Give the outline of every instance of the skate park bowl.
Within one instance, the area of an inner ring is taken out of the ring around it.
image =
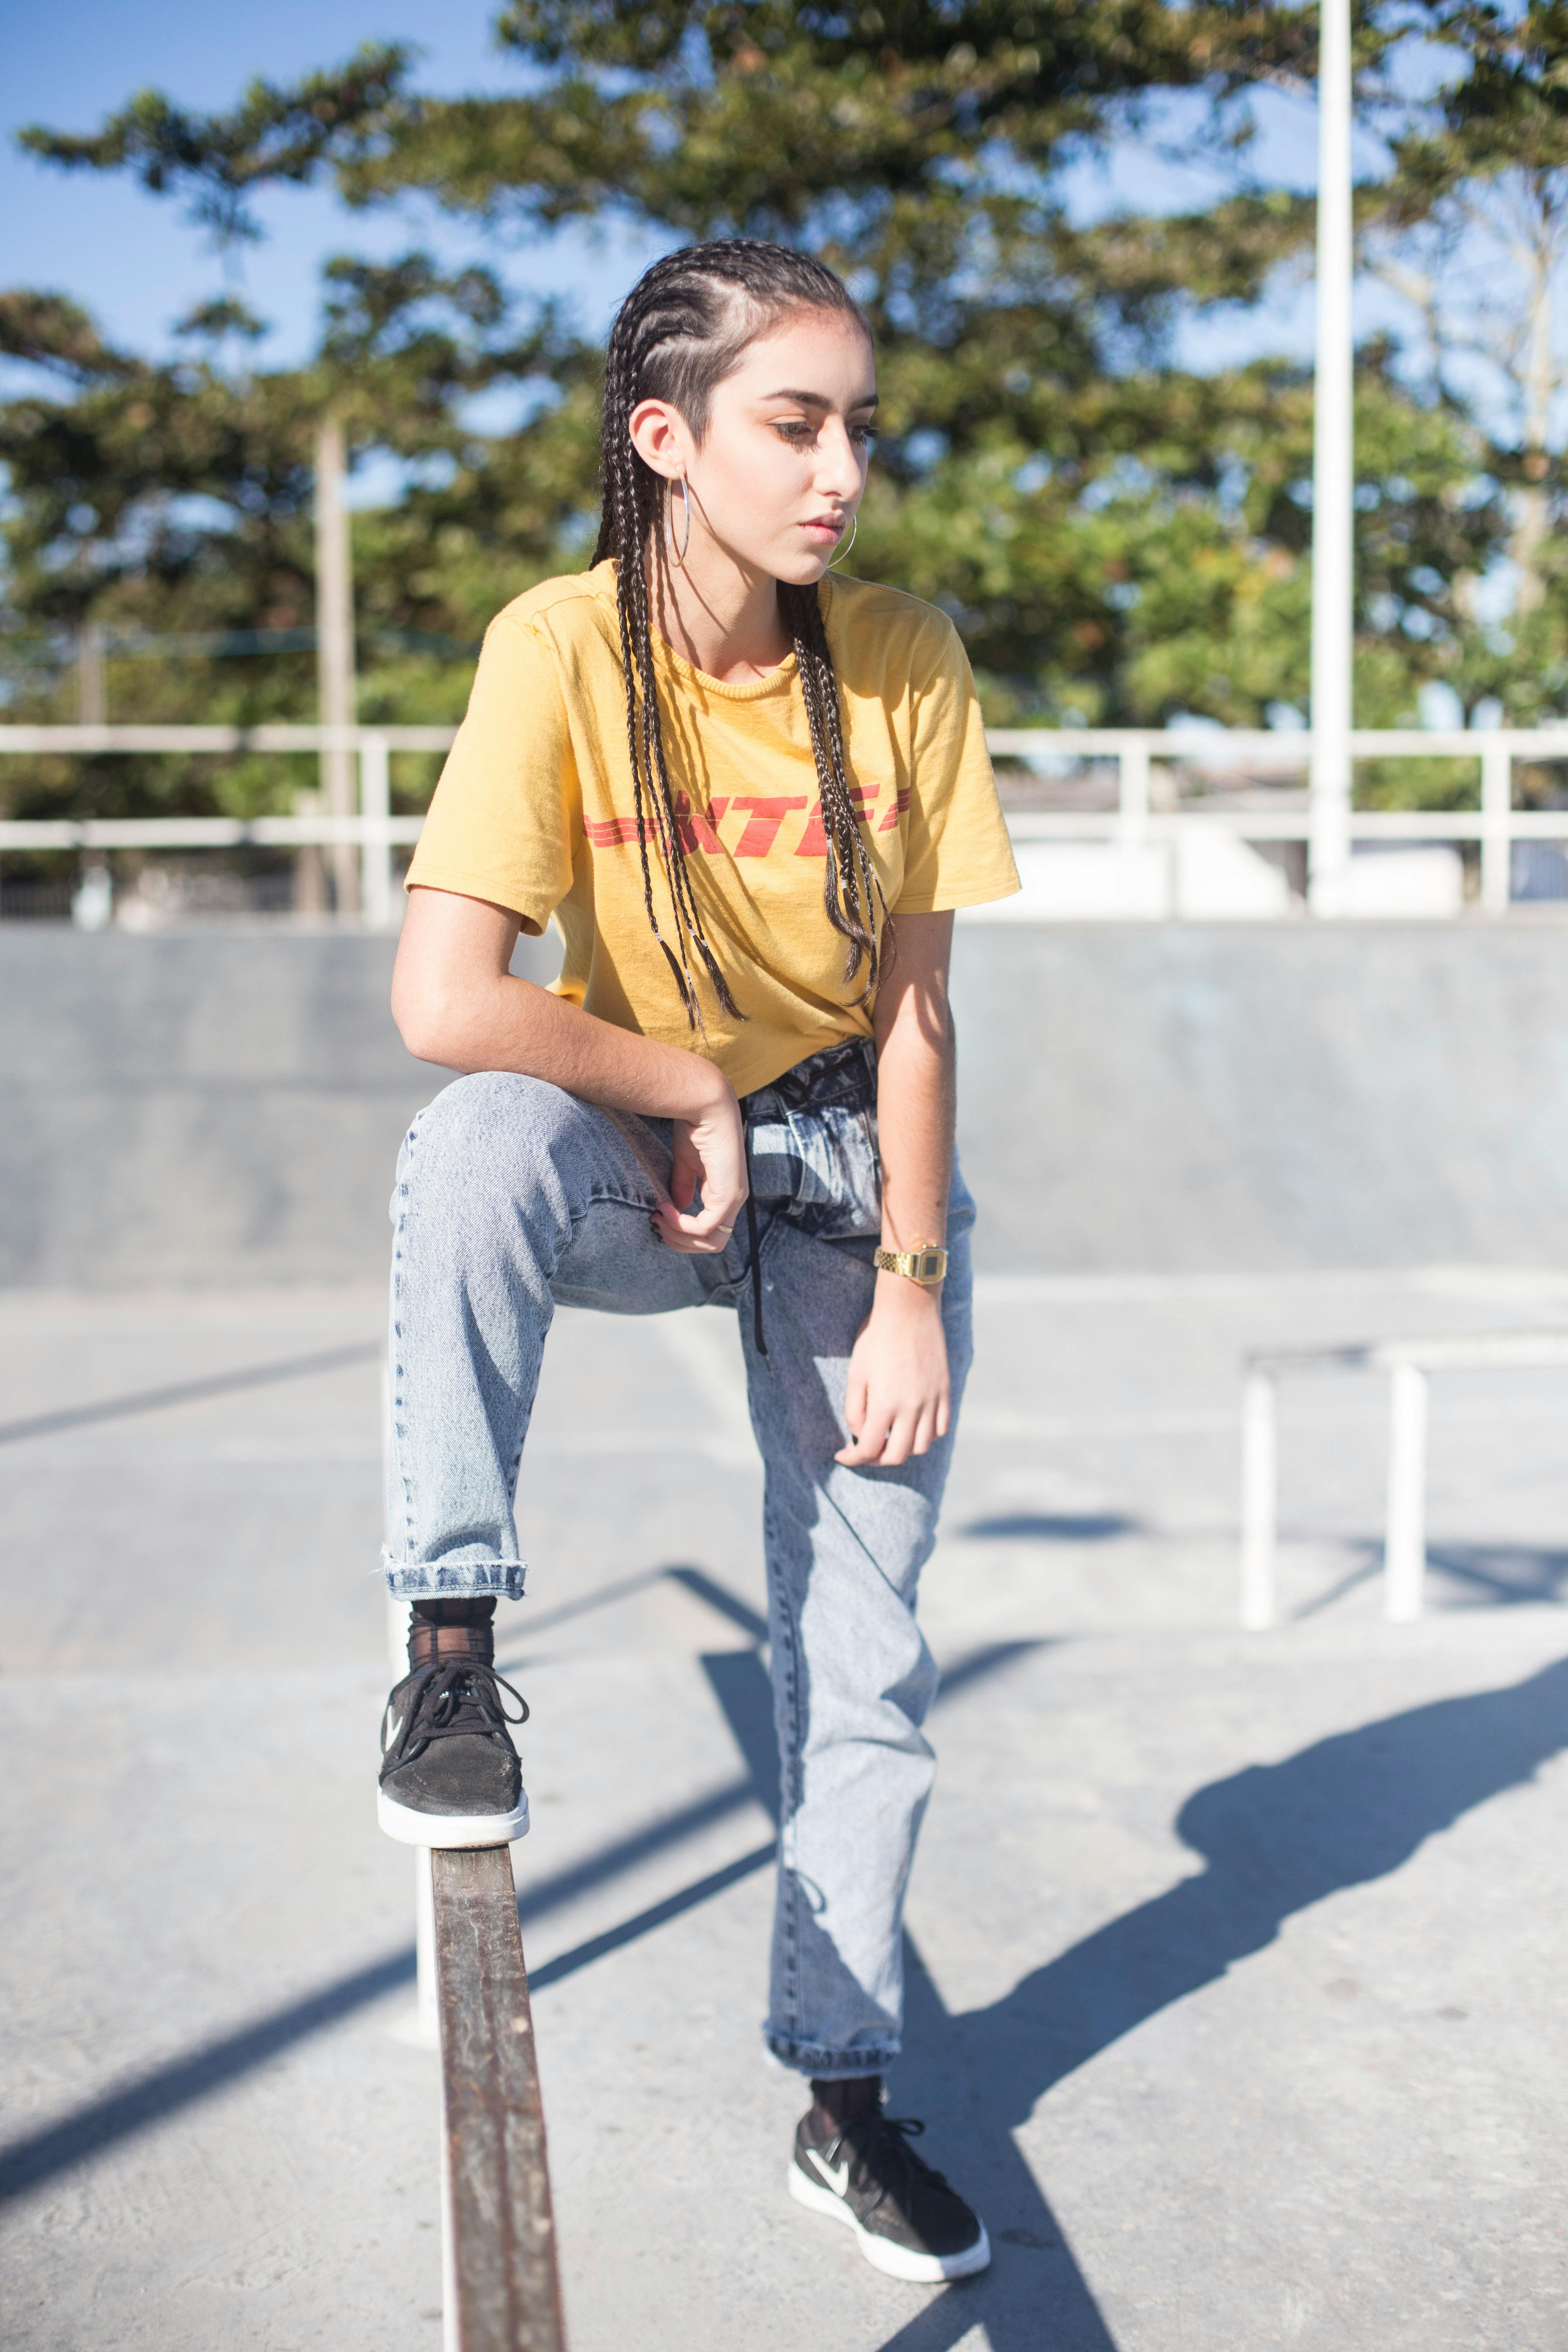
[[[1037,925],[963,922],[956,935],[953,992],[961,1041],[960,1150],[980,1207],[977,1264],[1008,1273],[1184,1273],[1478,1264],[1568,1267],[1568,967],[1557,926]],[[385,1270],[385,1207],[402,1129],[442,1079],[405,1054],[385,1009],[394,943],[376,937],[211,931],[142,937],[17,924],[0,933],[0,1077],[7,1110],[0,1135],[0,1285],[75,1286],[373,1281]],[[542,978],[554,967],[551,943],[522,941],[513,969]]]
[[[1173,2342],[1458,2352],[1558,2340],[1563,2021],[1558,1920],[1568,1912],[1568,1370],[1530,1336],[1568,1325],[1568,970],[1551,919],[1493,923],[960,923],[954,961],[963,1168],[979,1204],[975,1360],[921,1620],[943,1680],[929,1728],[940,1767],[906,1911],[907,2042],[890,2096],[988,2222],[996,2260],[984,2277],[934,2294],[884,2281],[782,2194],[800,2085],[758,2063],[779,1790],[766,1648],[759,1471],[729,1316],[557,1318],[520,1487],[530,1598],[500,1612],[497,1661],[534,1710],[521,1738],[534,1828],[513,1853],[572,2352],[794,2352],[827,2330],[851,2352],[1168,2352]],[[374,1830],[375,1728],[389,1678],[378,1557],[388,1198],[400,1134],[443,1076],[409,1060],[390,1022],[388,939],[258,927],[139,934],[0,927],[0,1519],[9,1885],[0,2209],[9,2346],[440,2345],[439,2070],[421,2032],[410,1858]],[[1388,1370],[1438,1360],[1426,1428],[1425,1614],[1395,1624],[1383,1614]],[[1278,1387],[1268,1631],[1237,1625],[1242,1384],[1289,1367]]]

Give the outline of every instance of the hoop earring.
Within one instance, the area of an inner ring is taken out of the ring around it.
[[[852,518],[852,526],[848,545],[843,551],[841,555],[836,554],[828,568],[835,570],[841,562],[847,561],[852,551],[858,529],[858,512]]]
[[[673,568],[683,570],[689,550],[691,529],[691,502],[685,477],[680,477],[679,484],[683,499],[685,527],[679,555],[674,555],[673,530],[670,525],[676,484],[669,485],[667,517],[667,539]]]

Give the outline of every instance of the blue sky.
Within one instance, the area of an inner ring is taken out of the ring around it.
[[[343,59],[364,39],[411,39],[425,49],[421,85],[446,93],[517,89],[521,69],[491,45],[489,0],[451,0],[438,12],[405,0],[271,0],[266,8],[213,6],[210,0],[56,0],[47,7],[0,0],[0,283],[61,290],[92,311],[111,339],[150,354],[167,351],[174,321],[220,286],[219,264],[174,201],[152,198],[121,178],[61,174],[16,152],[14,132],[28,121],[88,131],[142,86],[160,87],[178,102],[205,111],[228,107],[252,74],[281,81]],[[279,364],[302,354],[311,339],[320,261],[339,249],[384,257],[418,242],[451,257],[483,256],[520,289],[570,292],[589,325],[600,325],[652,248],[630,236],[571,230],[544,243],[499,243],[421,205],[351,215],[324,189],[268,191],[258,202],[268,240],[243,253],[243,298],[276,328],[261,356]],[[1213,182],[1174,172],[1127,142],[1080,163],[1070,178],[1074,210],[1091,214],[1117,205],[1172,206],[1202,200]],[[1193,327],[1185,357],[1211,365],[1260,350],[1310,350],[1310,289],[1287,287],[1261,315],[1212,314]],[[1267,96],[1270,173],[1284,184],[1310,184],[1314,131],[1311,104]]]
[[[266,8],[199,5],[190,0],[54,0],[47,7],[0,0],[0,283],[63,291],[92,311],[111,339],[148,353],[167,351],[174,322],[222,285],[217,259],[174,200],[153,198],[121,177],[63,173],[17,152],[14,133],[27,122],[87,132],[141,87],[159,87],[178,103],[207,112],[229,107],[253,75],[281,82],[345,59],[363,40],[406,39],[423,47],[422,83],[441,92],[515,90],[521,70],[490,46],[491,7],[477,0],[451,0],[438,12],[405,0],[268,0]],[[285,363],[307,350],[316,312],[319,263],[340,249],[384,257],[416,243],[467,259],[483,248],[480,236],[424,205],[351,214],[324,188],[268,190],[257,204],[268,238],[243,252],[243,299],[278,327],[263,355]],[[605,312],[636,272],[645,248],[621,236],[605,243],[574,231],[536,247],[502,247],[485,255],[517,286],[574,292],[590,317]]]

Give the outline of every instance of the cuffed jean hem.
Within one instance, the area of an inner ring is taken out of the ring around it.
[[[764,2032],[764,2041],[772,2054],[786,2066],[817,2080],[848,2080],[883,2074],[901,2053],[897,2042],[882,2048],[840,2050],[801,2042],[784,2036]]]
[[[414,1564],[394,1561],[384,1550],[382,1562],[389,1593],[394,1599],[406,1601],[495,1596],[519,1601],[524,1594],[526,1563],[521,1560]]]

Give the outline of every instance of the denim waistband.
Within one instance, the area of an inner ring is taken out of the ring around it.
[[[840,1106],[858,1109],[873,1109],[876,1098],[876,1050],[871,1039],[851,1038],[815,1053],[769,1084],[741,1098],[742,1116],[750,1124],[786,1112]]]

